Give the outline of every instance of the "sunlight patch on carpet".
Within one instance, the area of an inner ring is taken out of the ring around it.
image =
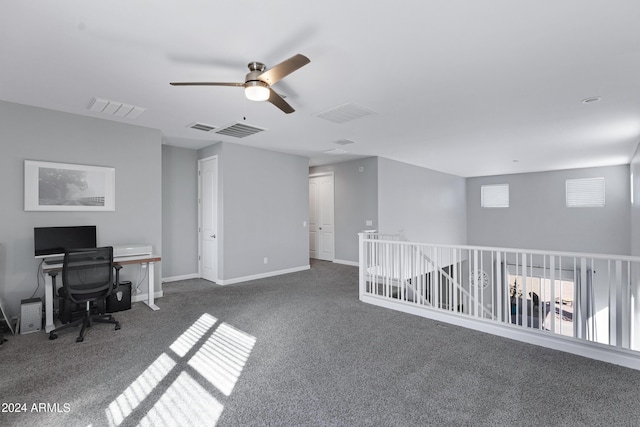
[[[195,346],[200,339],[212,328],[217,321],[215,317],[205,313],[170,346],[170,349],[175,352],[178,356],[183,357],[187,354],[189,350]]]
[[[215,425],[223,412],[224,406],[216,396],[220,392],[220,399],[224,399],[230,395],[238,380],[256,342],[256,338],[224,322],[217,325],[219,319],[205,313],[176,339],[165,353],[161,355],[121,394],[105,410],[109,426],[119,426],[124,423],[130,424],[138,419],[138,425],[158,426],[163,425]],[[143,404],[153,406],[146,413],[142,413]],[[189,353],[194,354],[187,360]]]
[[[186,372],[182,372],[138,424],[142,426],[169,426],[178,424],[183,425],[215,425],[223,410],[224,406]]]
[[[170,357],[163,353],[119,396],[110,404],[106,411],[107,418],[111,426],[119,426],[133,411],[145,399],[170,371],[174,368],[176,364]]]
[[[256,340],[255,338],[224,323],[222,323],[187,364],[192,367],[225,395],[229,396],[242,371]]]

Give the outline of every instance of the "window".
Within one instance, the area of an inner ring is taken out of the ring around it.
[[[481,207],[486,208],[504,208],[509,207],[509,184],[498,184],[496,185],[485,185],[481,186]]]
[[[605,181],[604,177],[599,177],[597,178],[575,179],[566,180],[566,207],[605,207]]]

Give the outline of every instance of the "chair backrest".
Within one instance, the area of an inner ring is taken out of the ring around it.
[[[99,247],[101,248],[71,249],[65,251],[62,274],[63,284],[67,295],[73,302],[80,303],[104,298],[110,294],[112,289],[113,273],[113,247]]]

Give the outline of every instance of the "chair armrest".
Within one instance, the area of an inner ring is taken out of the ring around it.
[[[119,274],[122,267],[121,265],[114,265],[115,271],[115,282],[113,287],[114,289],[118,287],[119,285]]]

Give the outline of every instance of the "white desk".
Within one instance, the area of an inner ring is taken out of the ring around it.
[[[141,256],[114,257],[114,265],[121,266],[133,264],[148,264],[148,296],[145,302],[152,310],[158,310],[159,308],[154,302],[154,278],[155,280],[154,268],[155,262],[161,261],[161,257],[157,255],[139,255]],[[45,274],[45,315],[46,321],[45,328],[46,334],[55,328],[53,313],[53,301],[55,290],[53,277],[62,270],[62,263],[58,264],[43,264],[43,271]]]

